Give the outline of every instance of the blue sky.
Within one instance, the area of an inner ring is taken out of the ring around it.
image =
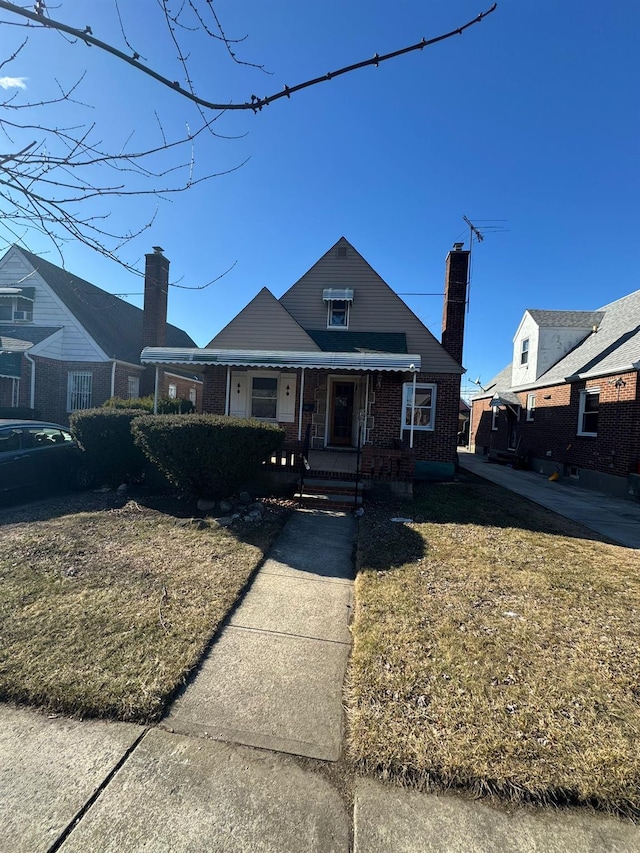
[[[397,292],[442,292],[445,255],[455,240],[469,240],[463,214],[485,231],[485,241],[475,247],[464,359],[468,379],[487,381],[510,360],[513,335],[525,308],[593,309],[639,288],[636,257],[640,224],[639,112],[637,42],[640,8],[636,0],[600,4],[538,0],[501,0],[495,13],[462,35],[420,52],[328,82],[271,105],[260,113],[225,113],[216,123],[217,132],[232,138],[203,138],[196,147],[195,176],[245,165],[160,204],[153,227],[123,251],[127,260],[138,264],[152,245],[164,246],[175,282],[196,288],[235,263],[232,273],[202,292],[171,289],[169,317],[203,346],[265,285],[278,297],[343,234]],[[215,6],[228,34],[249,35],[237,54],[265,66],[271,75],[233,64],[215,42],[191,39],[192,67],[197,89],[206,97],[225,102],[267,94],[323,72],[451,30],[491,5],[480,0],[397,0],[393,2],[220,0]],[[118,147],[133,133],[133,147],[157,139],[156,112],[169,135],[197,125],[197,114],[186,101],[97,49],[69,43],[53,32],[32,32],[28,47],[3,73],[27,78],[23,97],[44,98],[56,78],[64,84],[87,72],[78,95],[92,110],[70,105],[59,110],[59,121],[94,121],[101,140]],[[125,27],[132,44],[152,65],[172,79],[182,79],[153,2],[135,0]],[[69,243],[64,250],[67,268],[114,293],[139,293],[140,280],[82,246]],[[101,0],[89,9],[78,0],[65,0],[51,15],[81,28],[90,23],[95,35],[122,44],[111,1]],[[117,230],[133,228],[151,215],[156,203],[149,199],[112,201],[110,226]],[[439,338],[442,297],[404,296],[408,304]],[[23,238],[30,249],[58,263],[47,241],[35,232]],[[4,27],[5,44],[21,34]]]

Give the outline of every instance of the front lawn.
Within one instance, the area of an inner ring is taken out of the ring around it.
[[[427,486],[411,505],[368,505],[360,527],[353,652],[347,684],[349,754],[359,769],[421,788],[443,785],[538,802],[581,802],[637,816],[640,812],[640,553],[599,541],[595,534],[494,485],[476,482]],[[411,516],[412,523],[392,523],[393,515]]]
[[[232,531],[211,526],[204,529],[184,523],[165,507],[157,509],[131,501],[124,503],[111,494],[64,497],[3,512],[0,527],[0,699],[32,704],[77,716],[103,716],[132,721],[157,720],[176,687],[197,663],[210,640],[281,526],[285,512],[274,505],[260,525]]]

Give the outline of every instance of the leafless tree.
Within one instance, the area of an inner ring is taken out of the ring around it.
[[[155,212],[131,230],[122,231],[109,225],[113,199],[147,196],[157,201],[184,192],[222,172],[196,173],[196,148],[203,135],[218,135],[216,121],[233,110],[257,113],[276,101],[310,87],[368,66],[374,66],[459,35],[494,11],[497,5],[450,31],[385,54],[378,55],[262,97],[252,95],[240,103],[204,96],[192,78],[189,57],[195,39],[209,39],[219,51],[224,51],[230,62],[265,69],[238,56],[244,38],[229,38],[216,11],[214,0],[156,0],[146,11],[160,16],[183,82],[158,73],[134,47],[133,24],[125,21],[118,0],[113,0],[113,13],[119,26],[121,45],[99,39],[90,26],[78,27],[52,17],[44,0],[35,0],[35,6],[23,6],[0,0],[0,26],[5,34],[16,34],[15,48],[0,63],[0,86],[5,94],[0,100],[0,138],[4,140],[5,154],[0,150],[0,239],[6,243],[21,242],[33,228],[48,236],[61,257],[65,240],[78,240],[127,267],[121,251],[126,243],[152,225]],[[69,52],[91,46],[149,78],[149,85],[167,88],[196,110],[196,118],[183,134],[173,137],[164,131],[162,116],[155,113],[155,139],[137,149],[131,136],[116,148],[102,141],[103,128],[98,119],[77,123],[78,113],[89,116],[96,106],[81,101],[86,71],[70,84],[57,83],[55,94],[39,100],[28,97],[23,76],[10,76],[10,71],[19,67],[30,37],[43,31],[51,38],[65,38]],[[139,2],[135,4],[135,16],[140,21],[142,10]],[[71,123],[64,125],[65,107]],[[87,204],[96,198],[101,204]]]

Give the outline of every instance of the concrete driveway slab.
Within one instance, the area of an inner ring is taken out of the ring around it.
[[[327,760],[337,760],[340,754],[342,733],[342,684],[349,651],[348,644],[228,626],[209,653],[195,679],[173,705],[162,725],[181,733],[203,735],[222,740]]]
[[[451,795],[423,794],[363,779],[357,786],[354,816],[354,853],[463,853],[588,853],[640,853],[640,827],[614,818],[577,810],[512,808],[509,812],[495,809],[488,805]]]
[[[323,777],[302,769],[289,757],[151,730],[61,847],[59,853],[125,853],[203,853],[209,851],[234,853],[347,853],[349,846],[349,821],[338,794]]]
[[[346,643],[350,643],[351,639],[348,627],[352,609],[352,593],[351,584],[321,583],[284,575],[265,574],[261,572],[252,585],[251,589],[231,619],[231,625]]]
[[[0,850],[14,853],[38,853],[49,849],[145,729],[136,725],[95,721],[82,722],[59,717],[49,717],[30,710],[0,704]]]

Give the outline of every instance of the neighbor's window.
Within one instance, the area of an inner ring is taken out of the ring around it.
[[[526,413],[526,421],[533,421],[534,419],[536,400],[536,394],[527,394]]]
[[[189,399],[190,401],[194,406],[195,407],[197,399],[197,389],[192,387],[189,391]]]
[[[251,417],[257,418],[276,419],[277,414],[278,378],[264,377],[257,376],[252,378],[251,393]]]
[[[496,431],[498,428],[498,424],[499,406],[493,406],[492,411],[491,430]]]
[[[328,311],[327,328],[347,328],[349,320],[349,301],[345,300],[330,300],[328,303]]]
[[[435,421],[436,386],[432,384],[416,383],[415,389],[415,405],[413,405],[413,383],[405,383],[403,387],[403,430],[411,429],[413,411],[413,430],[433,430]]]
[[[176,399],[177,397],[177,386],[174,384],[169,384],[168,389],[168,395],[169,399]]]
[[[599,388],[593,388],[584,390],[580,392],[578,425],[578,435],[591,436],[597,436],[598,426],[598,418],[599,398],[600,392]]]
[[[86,371],[70,371],[68,374],[67,407],[67,412],[91,408],[92,402],[92,372]]]
[[[33,318],[33,301],[19,297],[15,297],[7,300],[4,296],[0,301],[0,322],[11,322],[26,321],[31,322]]]
[[[523,340],[521,345],[520,362],[521,365],[527,365],[529,357],[529,338]]]
[[[139,377],[135,376],[128,376],[128,399],[136,399],[140,397],[139,391],[140,381]]]

